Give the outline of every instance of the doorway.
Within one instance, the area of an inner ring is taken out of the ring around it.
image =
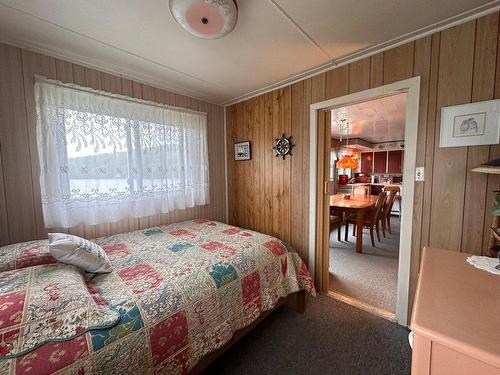
[[[309,224],[310,232],[309,255],[309,265],[322,292],[327,292],[330,288],[330,269],[336,270],[330,264],[330,207],[331,199],[330,167],[332,146],[331,141],[331,127],[326,125],[334,111],[350,106],[391,97],[403,94],[405,100],[404,143],[404,157],[402,161],[402,181],[404,181],[404,200],[401,201],[400,212],[394,221],[391,215],[391,225],[395,225],[394,232],[399,234],[399,241],[396,237],[392,242],[399,244],[397,251],[397,270],[395,302],[393,317],[399,324],[407,325],[408,317],[409,279],[411,263],[411,250],[414,180],[416,153],[420,77],[415,77],[402,81],[325,101],[311,105],[310,130],[310,201]],[[376,308],[373,301],[363,302],[368,307]],[[343,241],[352,245],[354,238],[348,236],[348,241]],[[363,242],[371,240],[367,234]]]
[[[332,109],[327,115],[331,136],[331,145],[329,169],[330,221],[328,246],[329,250],[329,293],[333,296],[370,311],[391,320],[395,320],[397,291],[401,210],[403,195],[403,172],[405,125],[407,95],[405,92]],[[360,208],[364,210],[361,230],[357,232],[357,212]],[[360,236],[361,247],[357,242]]]

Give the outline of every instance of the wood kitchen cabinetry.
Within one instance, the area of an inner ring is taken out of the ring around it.
[[[374,152],[374,154],[373,173],[386,173],[387,159],[387,152]]]
[[[403,151],[401,150],[397,150],[393,151],[388,151],[387,172],[388,173],[402,173],[403,157]]]
[[[365,152],[367,153],[361,153],[361,172],[364,173],[372,173],[373,165],[373,153],[369,152]]]
[[[365,152],[361,153],[361,173],[377,173],[382,174],[386,173],[397,174],[403,174],[403,150],[394,150],[392,151],[387,151]]]

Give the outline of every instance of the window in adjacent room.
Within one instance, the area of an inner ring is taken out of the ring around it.
[[[70,227],[81,224],[96,224],[112,222],[129,217],[142,217],[209,203],[209,187],[206,114],[110,94],[81,87],[38,78],[35,87],[37,111],[37,138],[40,163],[40,182],[44,219],[47,227]]]

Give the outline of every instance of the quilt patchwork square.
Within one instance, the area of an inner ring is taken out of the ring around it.
[[[288,251],[286,247],[280,241],[276,240],[272,240],[263,244],[263,246],[270,250],[274,255],[279,256],[284,254]]]
[[[237,279],[238,278],[238,274],[235,268],[229,263],[224,262],[220,262],[211,266],[209,269],[209,273],[215,282],[218,289],[225,285]]]
[[[0,295],[0,308],[1,312],[0,329],[16,325],[21,323],[24,306],[25,295],[25,291],[21,291],[4,295]]]
[[[182,301],[182,295],[176,290],[172,284],[168,283],[163,283],[160,287],[146,291],[138,297],[138,301],[145,315],[145,319],[150,323],[153,323],[159,320],[163,317],[177,311],[181,307]]]
[[[196,237],[194,233],[185,229],[175,229],[177,230],[170,231],[169,234],[175,237],[191,239]]]
[[[160,322],[155,325],[148,330],[153,360],[153,365],[157,365],[184,347],[188,346],[188,328],[186,316],[183,310]]]
[[[143,374],[145,369],[150,369],[148,347],[148,337],[145,330],[141,330],[128,335],[117,341],[112,345],[106,346],[102,349],[94,353],[92,360],[85,363],[85,368],[91,368],[84,374]]]
[[[16,358],[15,362],[16,372],[20,374],[34,374],[41,375],[50,374],[65,367],[78,359],[88,355],[86,336],[82,335],[71,340],[60,342],[50,342],[43,345],[31,352],[23,356]]]
[[[204,243],[200,245],[200,247],[208,251],[215,253],[220,257],[226,259],[227,259],[231,258],[235,256],[237,252],[236,249],[226,245],[218,241],[209,241],[211,242]]]
[[[151,228],[144,231],[143,232],[144,235],[148,237],[151,236],[152,236],[163,233],[165,232],[162,229],[158,228]]]
[[[169,358],[162,363],[156,366],[153,373],[155,375],[171,374],[182,375],[188,374],[189,366],[189,348],[186,348],[175,355]]]
[[[140,294],[146,291],[146,290],[153,289],[159,286],[162,280],[162,278],[158,273],[151,265],[147,264],[140,264],[121,269],[118,273],[124,282],[131,288],[133,293]]]
[[[176,253],[189,248],[193,247],[193,244],[192,244],[188,242],[178,242],[169,246],[168,249],[173,252]]]
[[[113,306],[112,307],[119,311],[120,317],[119,324],[109,329],[91,330],[90,334],[93,350],[96,351],[123,337],[124,337],[133,332],[138,330],[144,326],[144,323],[139,310],[135,303],[132,301],[127,301],[121,305]]]
[[[127,257],[130,253],[130,251],[126,244],[121,243],[117,243],[112,245],[103,247],[104,250],[110,259]]]
[[[243,304],[246,305],[256,302],[258,304],[260,303],[261,293],[260,277],[258,271],[256,271],[244,277],[241,282],[242,288]]]
[[[211,226],[216,226],[217,224],[217,223],[207,219],[197,219],[193,220],[193,223],[198,224],[205,224]]]
[[[213,280],[207,272],[197,272],[189,274],[187,277],[180,278],[178,283],[176,285],[179,290],[182,294],[183,298],[185,304],[189,305],[194,302],[201,299],[210,294],[216,290]]]
[[[27,286],[29,273],[22,269],[17,270],[9,271],[0,273],[0,293],[4,294],[5,293],[10,293],[15,291],[24,290]]]

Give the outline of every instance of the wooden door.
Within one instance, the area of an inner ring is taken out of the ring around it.
[[[389,151],[388,154],[388,160],[387,164],[388,168],[388,173],[402,173],[402,169],[403,151],[401,150],[396,150],[394,151]]]
[[[374,173],[386,173],[387,155],[387,151],[382,151],[384,152],[374,152],[374,167],[373,169]]]
[[[317,159],[318,163],[317,168],[317,216],[316,220],[317,226],[316,251],[316,264],[315,281],[316,285],[320,291],[327,291],[329,280],[328,268],[329,260],[329,223],[330,201],[329,199],[330,193],[328,188],[329,184],[329,172],[330,164],[331,144],[330,111],[326,112],[322,111],[318,113],[318,150]]]
[[[373,152],[364,152],[366,153],[361,153],[361,172],[364,173],[373,173]]]

